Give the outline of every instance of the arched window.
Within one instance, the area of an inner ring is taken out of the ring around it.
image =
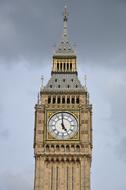
[[[48,104],[52,103],[51,102],[51,97],[48,97]]]
[[[72,97],[72,104],[75,104],[75,99],[76,98]]]
[[[65,97],[62,98],[62,103],[65,104]]]
[[[70,99],[71,98],[67,97],[67,104],[70,104]]]
[[[59,105],[61,100],[59,96],[57,99],[57,102]]]
[[[57,103],[56,102],[56,97],[53,97],[53,104]]]
[[[79,104],[80,102],[79,97],[76,98],[76,103]]]

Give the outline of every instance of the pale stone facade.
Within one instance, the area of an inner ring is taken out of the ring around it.
[[[69,43],[67,33],[67,11],[65,7],[64,20],[64,35],[60,45],[59,45],[53,58],[53,63],[52,74],[51,78],[46,86],[40,90],[40,97],[35,107],[35,117],[34,140],[35,168],[34,190],[90,190],[90,174],[92,155],[92,107],[89,102],[89,95],[87,91],[86,87],[82,86],[78,78],[77,71],[76,60],[76,56],[74,51],[71,46],[69,47]],[[59,140],[51,135],[48,130],[48,123],[51,117],[57,113],[59,113],[66,112],[72,114],[76,118],[78,125],[79,129],[73,137],[66,140]],[[62,50],[62,45],[64,42],[63,48]]]

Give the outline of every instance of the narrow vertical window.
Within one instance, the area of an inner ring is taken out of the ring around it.
[[[64,72],[66,68],[65,66],[65,62],[64,64]]]
[[[70,98],[68,96],[67,100],[67,104],[70,104]]]
[[[76,98],[72,97],[72,104],[75,104],[75,99]]]
[[[57,69],[59,72],[59,63],[57,63]]]
[[[65,104],[65,97],[62,98],[62,103]]]
[[[48,104],[52,103],[51,102],[51,97],[48,97]]]
[[[57,103],[56,102],[56,98],[54,96],[53,98],[53,104]]]
[[[72,72],[72,63],[70,63],[70,69]]]
[[[69,63],[67,63],[67,70],[69,70]]]
[[[76,103],[79,104],[80,102],[79,97],[76,98]]]
[[[60,69],[62,72],[62,63],[60,63]]]
[[[60,102],[60,97],[58,97],[57,102],[59,105],[61,101]]]

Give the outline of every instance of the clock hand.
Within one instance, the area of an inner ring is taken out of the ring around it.
[[[62,114],[62,121],[61,126],[62,124],[62,130],[63,128],[66,132],[68,130],[66,129],[63,121],[63,112]]]
[[[61,123],[62,129],[64,129],[66,132],[67,130],[64,125],[65,124]]]

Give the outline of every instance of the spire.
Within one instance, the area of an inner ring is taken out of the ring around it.
[[[65,6],[64,11],[64,36],[67,36],[68,34],[68,30],[67,23],[69,14],[67,8],[66,4]]]
[[[63,17],[64,27],[63,34],[61,40],[56,49],[54,53],[54,56],[76,56],[76,55],[75,51],[70,42],[68,36],[68,15],[69,15],[67,6],[65,4]]]

